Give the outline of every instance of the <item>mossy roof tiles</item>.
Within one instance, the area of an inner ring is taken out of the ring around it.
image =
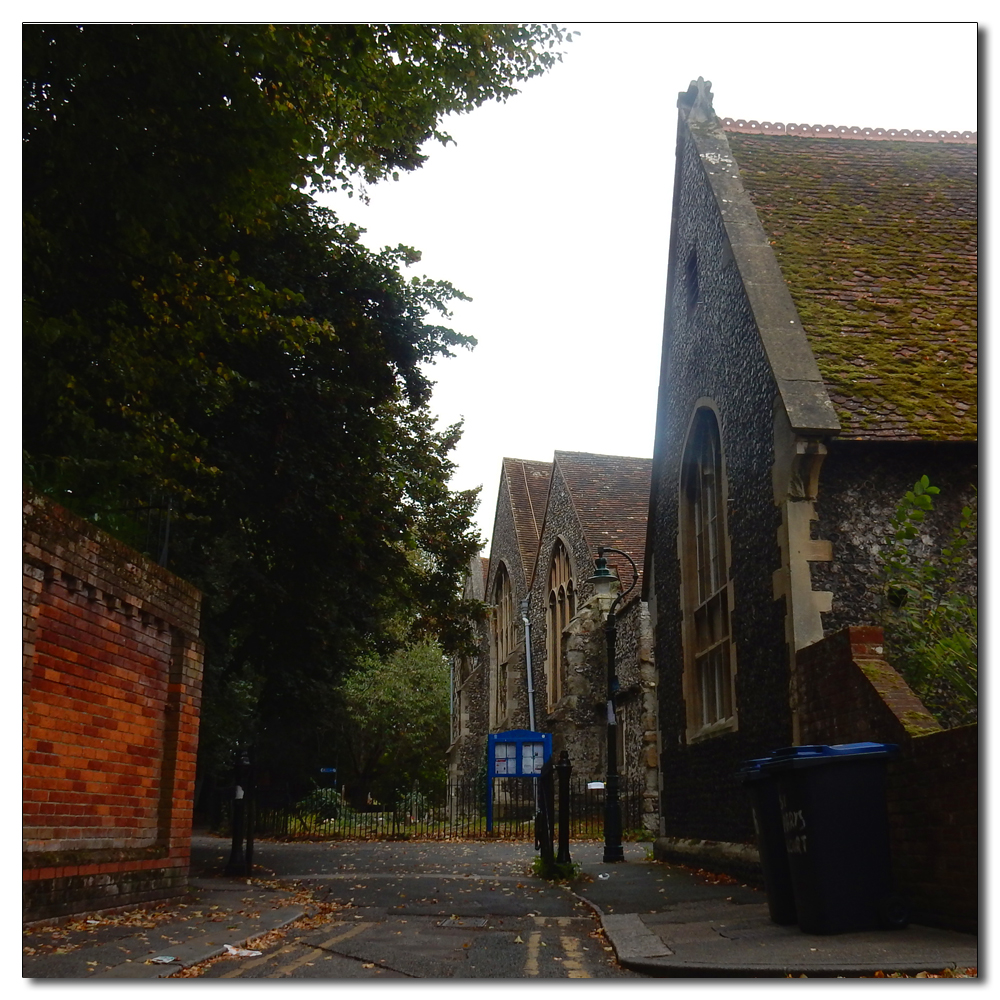
[[[856,439],[965,440],[977,438],[977,145],[726,133],[746,191],[770,240],[841,424],[843,437]]]

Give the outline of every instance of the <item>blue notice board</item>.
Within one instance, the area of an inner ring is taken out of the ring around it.
[[[489,790],[487,802],[487,831],[492,831],[493,783],[495,778],[518,777],[538,778],[544,764],[551,756],[552,734],[519,729],[488,735],[488,764]]]

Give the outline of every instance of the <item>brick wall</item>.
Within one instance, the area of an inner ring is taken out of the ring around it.
[[[797,692],[800,744],[821,744],[870,741],[899,743],[909,737],[937,731],[941,728],[902,678],[883,658],[883,632],[878,627],[848,627],[799,651],[797,655],[795,687]]]
[[[24,495],[23,688],[23,911],[25,920],[112,907],[167,897],[185,887],[188,869],[202,670],[202,647],[199,640],[200,592],[94,527],[42,498]]]
[[[913,922],[975,932],[978,924],[978,726],[942,730],[895,670],[883,658],[882,629],[852,626],[799,651],[796,667],[801,742],[825,744],[867,741],[900,744],[900,756],[888,765],[887,796],[894,878],[897,890],[909,900]]]
[[[975,933],[978,929],[979,892],[978,789],[978,724],[910,738],[900,759],[889,766],[888,797],[895,884],[909,899],[913,921]]]

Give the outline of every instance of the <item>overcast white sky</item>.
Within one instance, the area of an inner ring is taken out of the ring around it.
[[[652,452],[667,263],[677,96],[699,74],[712,82],[716,112],[723,117],[830,125],[959,130],[977,129],[977,29],[975,23],[630,23],[572,23],[581,34],[567,48],[563,63],[504,104],[490,104],[446,124],[458,145],[427,145],[430,159],[421,170],[370,189],[370,204],[335,202],[343,216],[367,228],[366,242],[375,247],[403,242],[424,253],[414,272],[450,280],[474,299],[457,305],[452,326],[479,341],[476,350],[436,364],[434,407],[443,421],[466,420],[453,487],[484,486],[478,522],[484,537],[491,534],[502,456],[549,461],[555,449],[649,457]]]

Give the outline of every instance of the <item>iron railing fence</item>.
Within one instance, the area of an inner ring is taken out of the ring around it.
[[[88,500],[76,495],[66,487],[67,478],[60,472],[58,461],[45,459],[33,459],[24,469],[25,482],[132,548],[164,567],[168,565],[171,547],[184,523],[178,499],[169,495],[153,494],[142,497],[120,496],[114,499],[109,496],[102,496],[103,502],[93,499]]]
[[[247,803],[254,836],[288,839],[487,839],[534,840],[537,804],[534,780],[526,778],[495,779],[493,796],[492,829],[487,831],[486,797],[481,783],[452,784],[436,795],[411,792],[391,807],[374,804],[362,810],[349,807],[331,788],[326,796],[314,793],[297,804],[269,802],[264,794],[253,795]],[[569,807],[571,839],[601,839],[604,831],[604,789],[587,787],[585,779],[571,779]],[[642,828],[642,787],[622,780],[620,792],[623,830],[628,833]],[[222,809],[222,833],[229,834],[232,800],[225,800]]]

